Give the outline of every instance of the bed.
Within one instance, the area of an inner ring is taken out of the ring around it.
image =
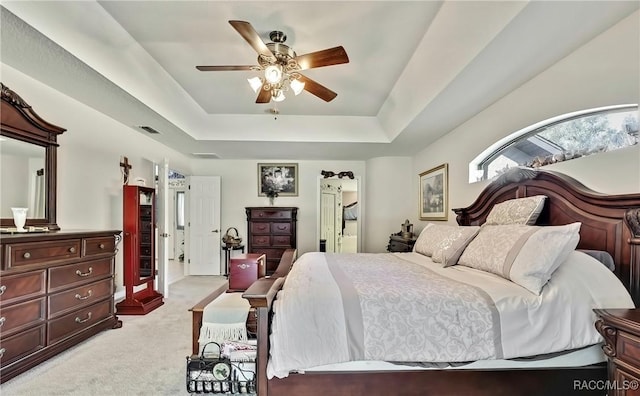
[[[273,319],[273,308],[286,299],[282,293],[276,298],[289,274],[295,255],[290,255],[291,263],[284,259],[273,277],[257,280],[243,295],[257,311],[258,360],[257,365],[258,395],[320,395],[329,393],[333,395],[456,395],[569,394],[574,393],[587,394],[591,391],[575,386],[591,380],[601,381],[607,378],[606,363],[581,364],[510,366],[482,366],[485,361],[481,359],[461,369],[430,367],[395,366],[390,369],[372,364],[368,370],[340,364],[337,368],[325,365],[297,373],[281,374],[269,367],[270,335],[284,331]],[[542,196],[546,198],[535,223],[540,226],[564,226],[580,222],[580,230],[577,248],[609,253],[615,263],[614,274],[628,292],[628,296],[637,304],[640,296],[638,265],[640,258],[640,194],[604,195],[590,190],[576,180],[556,172],[525,169],[517,169],[503,175],[487,186],[469,207],[454,209],[459,226],[475,227],[485,223],[495,205],[518,198]],[[538,341],[544,345],[544,339],[554,342],[553,333],[542,332]],[[571,279],[572,273],[563,269],[565,278]],[[295,338],[295,327],[285,330]],[[402,253],[395,253],[396,260],[403,260]],[[599,297],[606,304],[607,291]],[[582,315],[591,315],[590,309],[583,309]],[[593,329],[593,324],[588,322],[583,328]],[[325,309],[336,303],[327,300]],[[592,389],[593,394],[602,393],[597,389]],[[575,283],[582,282],[576,274]],[[320,257],[331,260],[327,254]],[[582,351],[594,348],[577,348]],[[298,271],[295,263],[292,271]],[[560,322],[568,318],[556,318]]]

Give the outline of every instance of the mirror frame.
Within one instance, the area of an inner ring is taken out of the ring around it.
[[[16,93],[0,82],[1,91],[0,126],[0,135],[44,147],[46,152],[45,157],[46,193],[45,218],[27,218],[26,226],[47,227],[51,230],[59,230],[56,220],[56,211],[57,159],[57,137],[67,130],[44,120]],[[13,218],[0,218],[0,227],[10,227],[14,225]]]

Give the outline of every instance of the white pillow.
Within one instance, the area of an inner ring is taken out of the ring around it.
[[[508,200],[495,205],[490,212],[487,217],[485,224],[513,224],[534,225],[542,210],[547,197],[542,195],[528,197]]]
[[[522,286],[534,293],[539,294],[551,275],[577,246],[579,239],[580,222],[566,225],[560,226],[530,226],[514,224],[510,225],[483,225],[477,235],[468,245],[458,260],[458,264],[497,274]]]
[[[480,227],[476,226],[465,226],[437,225],[429,223],[423,230],[414,245],[414,251],[421,254],[431,257],[434,262],[443,263],[445,267],[456,264],[458,259],[467,245],[479,231]]]

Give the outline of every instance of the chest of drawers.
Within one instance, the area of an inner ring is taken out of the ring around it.
[[[633,395],[640,395],[640,310],[636,309],[596,309],[595,312],[598,317],[596,324],[597,329],[604,339],[603,350],[608,359],[608,373],[609,377],[608,388],[608,394],[612,396]]]
[[[266,274],[271,275],[276,269],[285,250],[291,248],[296,248],[297,242],[296,226],[297,220],[297,207],[246,207],[248,238],[248,253],[253,253],[264,254],[266,258]]]
[[[113,295],[114,291],[114,259],[119,231],[59,231],[47,233],[3,235],[0,239],[0,381],[5,381],[25,371],[39,363],[108,328],[118,327],[120,323],[114,313]]]
[[[229,278],[229,291],[244,291],[256,280],[265,276],[266,268],[266,258],[264,254],[243,254],[230,259]]]

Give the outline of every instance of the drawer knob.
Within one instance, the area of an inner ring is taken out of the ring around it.
[[[246,270],[244,269],[250,268],[248,267],[250,266],[245,263],[241,263],[236,266],[242,270]]]
[[[4,355],[6,351],[6,349],[4,348],[0,348],[0,357],[1,359]]]
[[[83,277],[84,277],[88,276],[92,274],[92,267],[89,267],[87,272],[84,273],[79,270],[79,269],[75,272],[78,276]]]
[[[72,247],[69,248],[69,252],[71,253],[75,253],[76,252],[76,248],[72,246]]]
[[[0,296],[3,295],[7,288],[6,285],[2,285],[1,287],[0,285]]]
[[[90,320],[92,316],[92,313],[90,312],[88,312],[87,317],[84,319],[82,319],[78,317],[75,318],[75,322],[81,324],[86,322]]]
[[[79,295],[81,294],[76,294],[75,297],[76,299],[81,300],[85,300],[91,297],[92,295],[92,290],[88,290],[87,294],[84,296]]]
[[[6,318],[4,317],[0,317],[0,327],[2,327],[6,321]]]
[[[32,256],[31,255],[29,252],[25,252],[23,255],[23,258],[28,259]]]
[[[104,243],[101,243],[98,245],[99,249],[105,249],[105,247]]]

